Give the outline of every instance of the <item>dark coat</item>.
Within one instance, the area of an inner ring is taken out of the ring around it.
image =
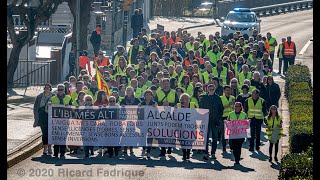
[[[91,37],[90,38],[90,42],[91,42],[93,46],[98,45],[100,46],[101,42],[101,35],[98,35],[96,31],[94,30],[92,33]]]
[[[272,105],[276,105],[278,108],[279,104],[279,100],[281,96],[281,93],[279,85],[273,82],[270,86],[269,83],[266,87],[267,96],[266,96],[267,108],[269,111],[269,107]]]
[[[255,86],[260,92],[260,97],[264,99],[265,101],[267,97],[267,93],[265,85],[261,82],[255,82],[252,78],[251,80],[251,86]]]
[[[133,14],[131,17],[131,28],[140,28],[139,15],[137,14]]]
[[[210,96],[208,95],[203,95],[199,103],[199,107],[205,109],[209,109],[209,128],[218,127],[222,126],[221,125],[220,122],[222,117],[224,108],[220,98],[220,96],[215,93],[215,94]]]
[[[138,14],[138,16],[139,28],[142,29],[143,27],[143,14],[141,13],[142,14]]]

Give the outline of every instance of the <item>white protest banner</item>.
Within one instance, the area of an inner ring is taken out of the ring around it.
[[[249,138],[251,137],[250,130],[250,121],[248,120],[232,120],[230,121],[224,121],[225,133],[225,139],[234,139],[245,138]]]
[[[104,107],[92,106],[81,106],[77,107],[73,106],[53,105],[49,106],[48,130],[49,144],[84,146],[134,146],[173,147],[199,149],[205,149],[206,138],[208,129],[209,110],[204,109],[194,109],[184,108],[141,106],[108,106]]]

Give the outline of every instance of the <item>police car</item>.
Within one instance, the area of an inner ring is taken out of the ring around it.
[[[233,37],[233,33],[237,32],[238,31],[242,34],[244,38],[251,36],[253,34],[253,30],[256,29],[260,34],[260,26],[261,20],[256,16],[255,12],[253,12],[248,8],[234,8],[234,10],[230,11],[227,15],[225,19],[223,17],[222,20],[223,22],[221,28],[221,34],[222,38],[226,38],[229,39]]]

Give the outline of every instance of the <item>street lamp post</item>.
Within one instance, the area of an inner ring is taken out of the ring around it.
[[[76,42],[77,48],[76,55],[75,66],[76,70],[75,74],[77,78],[79,74],[79,61],[80,45],[80,0],[77,0],[76,7]]]

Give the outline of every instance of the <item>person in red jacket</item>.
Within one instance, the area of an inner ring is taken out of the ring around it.
[[[107,56],[104,56],[102,51],[99,51],[99,52],[98,56],[93,59],[97,62],[98,66],[108,66],[110,64],[109,60]]]
[[[90,59],[87,57],[88,53],[85,49],[82,54],[83,55],[79,57],[79,71],[83,70],[81,69],[86,69],[86,64],[88,67],[88,69],[87,69],[89,73],[90,76],[91,74],[91,72]]]

